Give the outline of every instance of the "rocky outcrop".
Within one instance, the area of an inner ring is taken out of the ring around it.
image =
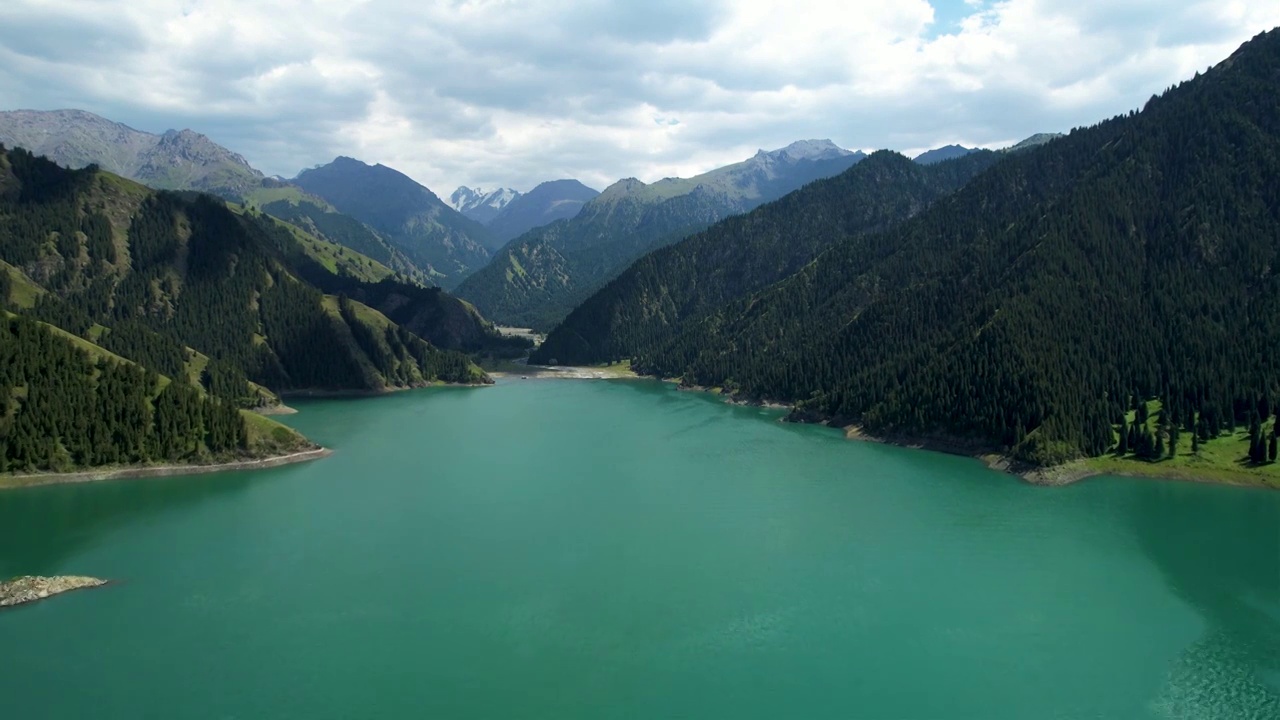
[[[85,588],[101,587],[107,584],[106,580],[82,576],[60,576],[54,577],[24,576],[5,581],[0,581],[0,608],[9,607],[41,600],[63,593]]]

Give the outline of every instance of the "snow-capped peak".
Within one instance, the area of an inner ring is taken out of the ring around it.
[[[521,194],[509,188],[501,188],[494,190],[488,190],[481,188],[471,188],[462,185],[449,196],[449,203],[454,209],[464,213],[481,208],[489,208],[493,211],[500,210]]]

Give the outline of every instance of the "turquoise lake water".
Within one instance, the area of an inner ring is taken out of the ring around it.
[[[439,388],[372,399],[306,402],[287,421],[336,453],[324,461],[257,472],[38,488],[0,493],[0,574],[87,574],[114,579],[114,585],[0,613],[0,709],[11,718],[1105,718],[1280,718],[1280,492],[1104,477],[1057,489],[1031,487],[969,459],[844,440],[835,430],[779,423],[777,412],[724,405],[715,398],[645,381],[508,380],[488,389]]]

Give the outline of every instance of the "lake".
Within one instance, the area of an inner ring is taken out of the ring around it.
[[[1280,718],[1280,492],[1104,477],[1063,488],[1035,488],[969,459],[846,440],[829,428],[781,424],[775,411],[738,407],[651,381],[510,380],[490,388],[437,388],[370,399],[304,402],[286,421],[336,453],[318,462],[258,472],[36,488],[0,493],[0,574],[88,574],[119,583],[0,613],[0,705],[8,718],[1138,718]]]

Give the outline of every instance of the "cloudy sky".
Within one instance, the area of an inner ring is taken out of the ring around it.
[[[848,148],[914,151],[949,143],[1000,147],[1039,131],[1068,130],[1139,106],[1154,93],[1217,62],[1254,34],[1280,24],[1280,0],[845,0],[271,0],[3,0],[0,4],[0,109],[83,108],[147,131],[190,127],[245,155],[259,170],[289,176],[341,154],[397,167],[445,196],[458,184],[528,188],[542,180],[574,176],[599,189],[623,176],[645,180],[692,175],[801,138],[829,138]]]

